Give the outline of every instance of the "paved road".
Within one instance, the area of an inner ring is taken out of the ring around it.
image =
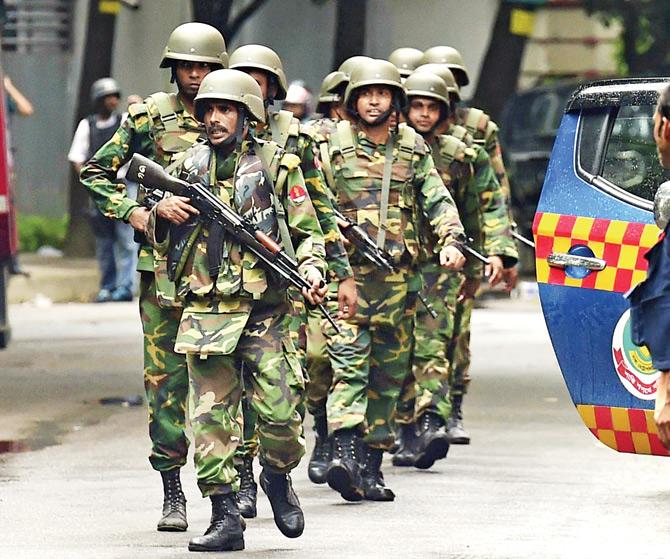
[[[667,520],[670,510],[669,462],[664,459],[617,454],[599,444],[581,424],[562,383],[537,304],[497,302],[474,313],[474,382],[466,404],[467,424],[474,440],[470,447],[452,447],[448,459],[427,472],[394,468],[386,462],[385,477],[398,496],[394,503],[347,504],[326,487],[309,484],[303,462],[293,477],[306,513],[306,533],[298,540],[285,539],[275,528],[266,498],[259,499],[259,517],[248,524],[245,553],[237,556],[329,558],[394,557],[497,558],[670,557]],[[36,445],[60,442],[37,451],[6,455],[0,461],[0,558],[177,558],[194,556],[185,550],[189,538],[202,532],[209,522],[209,505],[198,496],[191,464],[184,470],[191,528],[184,534],[160,534],[153,530],[161,503],[160,480],[147,463],[148,444],[144,409],[99,406],[98,397],[140,393],[139,364],[141,353],[135,304],[108,305],[68,305],[38,309],[28,306],[11,307],[15,338],[12,346],[0,356],[0,403],[3,438],[40,433]]]

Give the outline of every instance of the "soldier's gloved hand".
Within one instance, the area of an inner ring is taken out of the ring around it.
[[[350,319],[356,314],[357,308],[357,290],[354,278],[348,278],[339,282],[338,289],[338,311],[337,318],[342,319]]]
[[[440,264],[447,269],[456,271],[461,270],[465,263],[465,256],[454,246],[445,246],[440,253]]]
[[[185,222],[193,215],[198,215],[199,211],[194,207],[189,204],[190,200],[189,198],[177,195],[164,198],[157,204],[156,209],[157,215],[161,218],[165,219],[175,224],[181,224]]]
[[[517,286],[518,280],[518,270],[516,266],[507,269],[503,269],[503,274],[504,286],[505,290],[509,292],[513,290]]]
[[[489,264],[486,265],[484,273],[488,280],[489,285],[493,287],[499,283],[503,279],[504,275],[504,268],[502,259],[498,256],[488,256]]]
[[[139,206],[132,211],[128,219],[128,223],[136,230],[142,233],[146,231],[147,224],[149,219],[149,210],[143,206]]]
[[[322,303],[328,290],[328,287],[321,274],[316,268],[311,267],[306,275],[306,280],[311,284],[311,288],[308,290],[305,288],[302,289],[302,294],[310,304],[315,305]]]

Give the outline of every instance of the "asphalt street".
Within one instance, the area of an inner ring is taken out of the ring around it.
[[[275,528],[267,499],[260,493],[258,518],[247,522],[246,549],[237,556],[308,558],[424,558],[493,558],[670,557],[667,521],[670,511],[670,463],[666,459],[619,454],[603,446],[583,427],[563,384],[537,302],[531,301],[495,301],[475,311],[473,337],[473,383],[465,404],[466,424],[473,438],[470,446],[452,446],[447,458],[428,471],[394,468],[386,457],[384,471],[387,483],[398,495],[394,503],[346,503],[325,486],[312,485],[306,477],[306,458],[294,474],[294,483],[305,511],[306,527],[303,538],[286,540]],[[14,447],[22,452],[0,454],[0,558],[149,558],[153,559],[194,557],[186,549],[188,540],[208,527],[209,502],[199,498],[191,461],[183,471],[190,526],[187,533],[156,533],[162,499],[160,479],[146,460],[149,450],[145,408],[99,404],[100,398],[130,396],[142,393],[140,329],[136,303],[103,305],[12,305],[13,344],[0,355],[0,448]],[[308,431],[308,451],[312,448],[311,427]]]

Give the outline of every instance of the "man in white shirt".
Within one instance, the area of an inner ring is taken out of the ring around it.
[[[132,227],[124,222],[107,218],[91,205],[91,226],[96,238],[96,253],[101,275],[100,289],[96,297],[95,302],[122,301],[129,301],[133,298],[137,252],[137,245],[134,240]],[[78,175],[86,161],[103,145],[110,140],[126,116],[118,111],[120,99],[120,89],[117,82],[111,78],[100,78],[91,87],[91,99],[96,111],[80,121],[74,135],[68,157]],[[136,185],[128,185],[129,189],[136,188]]]

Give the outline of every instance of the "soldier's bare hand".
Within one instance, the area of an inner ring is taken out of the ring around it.
[[[466,278],[461,287],[460,292],[458,298],[458,303],[468,299],[474,299],[481,283],[480,278]]]
[[[503,274],[504,286],[505,290],[509,292],[513,290],[517,286],[518,280],[518,270],[516,266],[503,270]]]
[[[354,278],[348,278],[339,282],[338,291],[338,311],[337,318],[346,320],[352,318],[355,314],[357,310],[357,290]]]
[[[185,222],[193,215],[198,215],[199,213],[197,209],[189,204],[190,200],[189,198],[181,196],[173,196],[164,198],[157,204],[156,211],[158,216],[175,224],[181,224]]]
[[[136,230],[142,233],[146,232],[146,229],[149,217],[149,210],[143,206],[139,206],[132,211],[128,219],[128,223]]]
[[[311,268],[307,276],[307,280],[311,286],[309,290],[305,288],[302,289],[302,294],[310,304],[315,305],[322,303],[328,290],[328,285],[324,282],[320,273],[316,268]]]
[[[454,246],[445,246],[440,253],[440,264],[447,269],[456,271],[461,270],[465,263],[465,256]]]
[[[504,270],[503,263],[502,259],[498,256],[488,256],[489,263],[485,267],[485,275],[488,279],[489,286],[495,286],[503,279],[504,275]]]
[[[670,450],[670,399],[668,393],[668,388],[670,377],[670,372],[666,371],[662,371],[657,385],[656,402],[654,418],[658,431],[660,440],[665,448]]]

